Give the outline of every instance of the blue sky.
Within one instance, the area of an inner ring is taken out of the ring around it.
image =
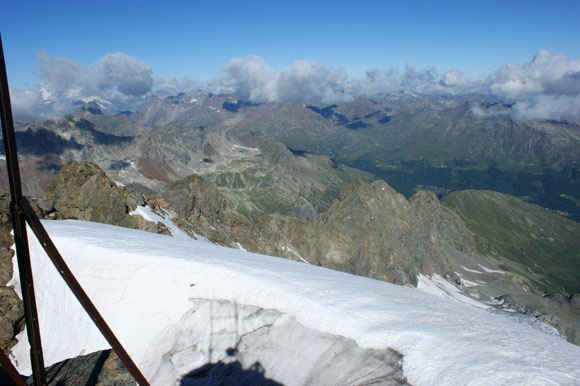
[[[312,60],[345,69],[349,75],[360,76],[369,68],[387,68],[411,63],[419,68],[433,64],[442,71],[456,68],[469,77],[482,76],[509,62],[521,64],[531,59],[538,49],[544,48],[552,52],[561,52],[576,61],[580,56],[580,1],[306,1],[225,1],[221,2],[139,1],[93,2],[23,1],[3,0],[0,12],[0,22],[11,85],[22,89],[38,82],[36,51],[44,50],[53,56],[63,56],[85,65],[95,62],[108,52],[122,52],[149,63],[157,77],[188,76],[198,79],[213,78],[231,58],[253,54],[261,56],[275,71],[288,66],[297,60]]]

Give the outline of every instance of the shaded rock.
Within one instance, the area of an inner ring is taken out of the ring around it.
[[[75,386],[79,385],[92,386],[131,386],[135,385],[135,381],[112,350],[105,350],[66,360],[53,365],[47,368],[47,380],[49,386]],[[32,377],[28,377],[27,385],[34,385]]]
[[[580,293],[578,293],[571,296],[570,301],[571,306],[575,309],[580,310]]]
[[[13,244],[13,238],[10,234],[12,227],[9,211],[10,197],[7,193],[3,192],[0,195],[0,348],[6,352],[16,343],[15,337],[23,327],[23,322],[24,312],[22,303],[12,286],[7,285],[13,275],[13,270],[12,259],[15,252],[10,248]]]
[[[191,175],[170,185],[162,196],[167,203],[180,217],[175,221],[182,229],[201,235],[214,242],[230,246],[235,245],[231,230],[232,223],[240,222],[246,225],[249,221],[234,213],[227,210],[226,200],[222,194],[214,185],[197,175]]]

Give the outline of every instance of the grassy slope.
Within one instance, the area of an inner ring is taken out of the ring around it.
[[[564,291],[571,293],[580,292],[580,224],[565,218],[544,208],[524,202],[512,196],[490,191],[468,190],[450,193],[443,201],[444,205],[456,211],[466,223],[467,227],[491,246],[489,252],[518,263],[526,268],[525,272],[516,272],[532,280],[542,290],[552,293]]]
[[[248,217],[268,213],[276,213],[296,215],[296,211],[304,213],[310,211],[313,215],[327,209],[342,189],[356,177],[369,182],[373,178],[367,173],[337,163],[328,157],[309,154],[293,155],[283,144],[266,141],[261,143],[262,157],[233,160],[226,165],[218,166],[214,172],[206,174],[205,177],[216,185],[227,198],[231,208]]]

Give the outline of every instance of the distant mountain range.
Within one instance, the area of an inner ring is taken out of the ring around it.
[[[580,220],[580,126],[579,122],[515,121],[507,114],[511,106],[479,98],[414,97],[409,95],[390,96],[379,99],[362,98],[330,105],[311,103],[250,103],[229,95],[200,94],[194,95],[181,94],[162,98],[152,96],[136,111],[108,111],[105,105],[93,101],[82,105],[73,115],[60,119],[22,124],[18,136],[21,152],[28,155],[30,165],[25,162],[24,169],[33,174],[38,183],[28,187],[37,196],[50,180],[49,173],[71,160],[90,160],[127,182],[137,182],[158,191],[170,183],[192,173],[212,175],[211,179],[226,184],[215,170],[240,169],[240,160],[260,160],[264,155],[251,149],[259,148],[263,137],[285,145],[295,156],[306,158],[317,155],[330,157],[334,165],[347,165],[383,179],[408,198],[418,190],[432,190],[441,197],[451,191],[467,189],[487,189],[514,195],[532,203],[565,213],[572,219]]]

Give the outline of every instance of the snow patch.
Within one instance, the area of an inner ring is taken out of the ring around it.
[[[303,262],[307,264],[311,264],[299,254],[298,253],[295,248],[294,248],[290,246],[286,246],[281,248],[283,249],[281,250],[287,250],[297,257]]]
[[[489,309],[490,307],[463,294],[462,294],[460,289],[437,274],[433,274],[430,278],[424,275],[420,274],[418,280],[417,289],[424,292],[440,297],[452,299],[456,301],[480,308]]]
[[[139,206],[133,211],[128,214],[135,216],[138,215],[144,218],[145,220],[156,223],[160,222],[168,228],[170,232],[173,237],[190,239],[191,237],[177,226],[172,220],[175,216],[173,214],[165,210],[160,214],[154,212],[152,208],[148,205],[144,206]]]
[[[477,264],[488,273],[494,273],[505,274],[505,271],[499,270],[495,270],[487,268],[484,266],[480,264]]]
[[[232,147],[234,148],[246,150],[251,151],[258,152],[261,151],[257,148],[254,148],[242,146],[241,145],[233,144]]]
[[[466,287],[475,287],[485,284],[487,283],[479,281],[477,282],[471,281],[464,278],[460,273],[456,272],[455,273],[460,279],[461,284]]]
[[[484,274],[480,271],[474,270],[464,267],[466,266],[461,265],[461,268],[468,272],[476,273],[480,274]]]

